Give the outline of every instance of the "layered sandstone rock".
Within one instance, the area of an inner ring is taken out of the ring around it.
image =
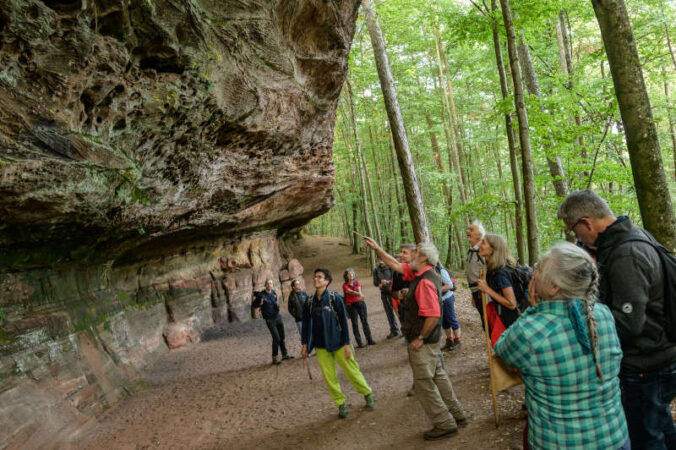
[[[38,445],[50,436],[70,436],[75,428],[132,390],[143,368],[171,347],[198,341],[205,329],[251,318],[251,292],[272,277],[279,292],[288,293],[290,281],[302,273],[302,267],[282,247],[277,237],[332,207],[333,170],[331,151],[336,102],[345,76],[359,0],[136,0],[7,0],[0,3],[0,419],[0,447],[21,441]]]

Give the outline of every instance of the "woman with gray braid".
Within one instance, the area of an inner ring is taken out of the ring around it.
[[[555,245],[543,256],[535,267],[530,287],[529,301],[531,305],[510,328],[505,331],[495,346],[495,352],[508,365],[519,370],[526,386],[526,405],[529,413],[527,426],[528,446],[532,449],[630,449],[626,421],[622,406],[618,375],[622,354],[611,311],[604,305],[596,302],[598,275],[595,263],[585,251],[567,242]]]

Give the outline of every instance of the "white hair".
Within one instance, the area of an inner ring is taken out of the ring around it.
[[[471,224],[470,226],[472,226],[476,227],[480,234],[481,234],[480,241],[483,240],[486,234],[485,228],[480,220],[474,220]]]
[[[439,260],[439,254],[437,249],[435,245],[428,241],[417,244],[417,248],[420,255],[426,256],[428,263],[435,267]]]

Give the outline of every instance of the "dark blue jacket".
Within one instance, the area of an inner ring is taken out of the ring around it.
[[[279,314],[279,308],[277,304],[277,295],[273,289],[269,294],[265,290],[257,292],[254,292],[254,300],[252,304],[253,307],[256,308],[260,307],[261,309],[263,319],[268,320],[272,320],[276,319]]]
[[[310,301],[306,302],[303,313],[302,333],[301,340],[303,345],[307,345],[307,353],[309,354],[315,346],[313,329],[320,326],[322,335],[324,342],[324,348],[330,353],[350,344],[348,329],[347,315],[343,297],[333,291],[333,307],[331,304],[329,291],[327,288],[322,295],[321,299],[317,299],[315,294]],[[313,313],[317,308],[321,308],[321,320],[318,324],[313,318]]]

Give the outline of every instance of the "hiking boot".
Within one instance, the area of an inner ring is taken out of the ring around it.
[[[415,396],[415,387],[411,387],[407,393],[407,396],[410,397]]]
[[[460,350],[463,348],[462,342],[456,340],[456,342],[454,346],[450,349],[451,351]]]
[[[360,343],[357,344],[357,348],[364,348],[367,346],[365,345],[364,344],[360,342]]]
[[[368,345],[376,345],[376,342],[372,340],[370,340],[369,342],[368,340]]]
[[[424,433],[423,436],[424,440],[429,441],[443,439],[449,437],[458,432],[458,428],[445,429],[441,429],[436,427]]]
[[[446,343],[442,348],[441,346],[441,351],[448,351],[452,350],[456,346],[455,341],[453,341],[448,339],[447,338]]]
[[[366,404],[367,409],[370,410],[374,410],[375,408],[375,402],[372,393],[371,393],[364,396]]]
[[[456,424],[460,427],[466,426],[468,424],[469,420],[467,416],[465,415],[464,415],[459,418],[456,418],[454,417]]]
[[[387,340],[388,338],[388,340],[396,337],[399,336],[399,333],[395,332],[390,332],[386,338]]]
[[[339,410],[338,417],[342,419],[343,419],[347,418],[348,414],[348,408],[346,403],[339,405]]]
[[[290,355],[287,354],[282,357],[283,360],[287,360],[294,359],[294,356]]]
[[[273,356],[272,363],[273,365],[277,365],[281,364],[281,361],[278,356]]]

